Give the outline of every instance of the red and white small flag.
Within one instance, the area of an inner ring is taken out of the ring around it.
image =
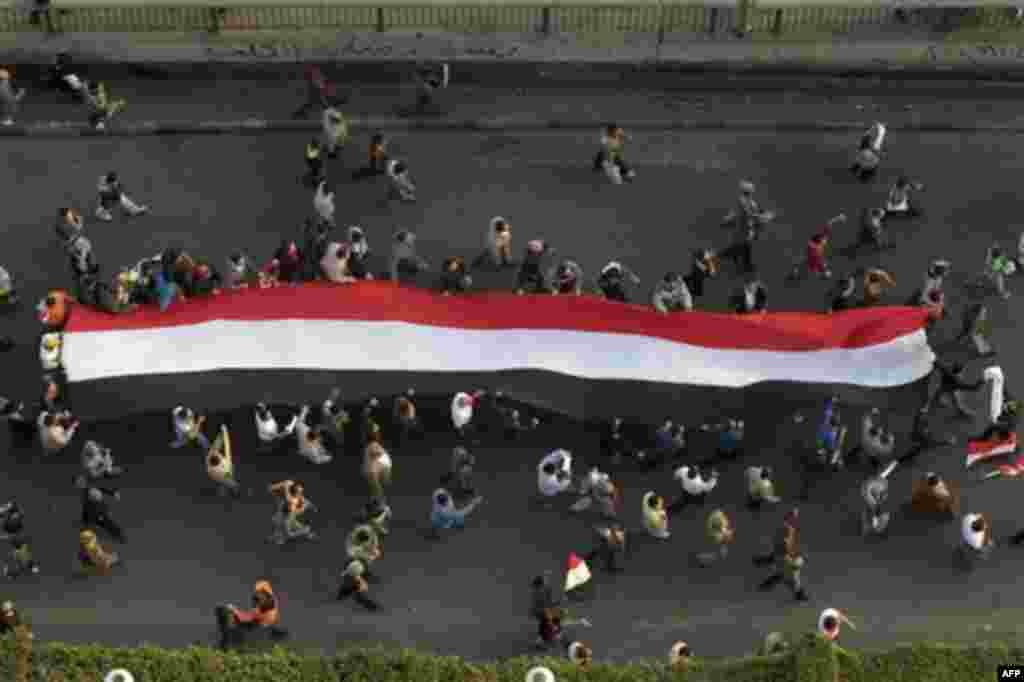
[[[1013,454],[1018,449],[1018,438],[1016,433],[1012,433],[1009,439],[1005,440],[997,439],[991,439],[983,441],[969,441],[968,446],[968,452],[965,463],[967,469],[979,462],[1005,455]]]
[[[568,559],[568,565],[564,591],[569,592],[589,582],[592,576],[586,562],[574,553],[570,553]]]

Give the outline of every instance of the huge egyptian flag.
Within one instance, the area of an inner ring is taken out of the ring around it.
[[[502,293],[447,297],[382,281],[343,286],[317,283],[263,290],[244,290],[176,304],[164,312],[150,306],[128,314],[112,315],[76,306],[65,329],[63,358],[75,410],[85,418],[101,418],[186,404],[210,410],[263,401],[302,403],[317,401],[334,385],[342,385],[346,398],[397,393],[413,384],[421,394],[453,392],[481,387],[504,390],[510,397],[569,412],[604,413],[607,400],[630,404],[609,409],[627,416],[642,397],[679,395],[676,390],[729,391],[757,385],[792,384],[885,388],[906,385],[928,375],[935,360],[925,334],[926,313],[919,308],[887,307],[852,310],[840,314],[776,313],[743,316],[727,313],[695,312],[663,315],[645,306],[618,304],[590,297],[518,296]]]

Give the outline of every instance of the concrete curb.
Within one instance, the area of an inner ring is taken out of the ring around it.
[[[0,137],[63,138],[167,136],[180,135],[238,135],[277,132],[319,132],[320,123],[307,121],[249,119],[241,121],[153,121],[113,126],[107,130],[97,131],[82,123],[68,122],[37,123],[0,128]],[[514,131],[529,132],[558,130],[592,132],[606,123],[599,120],[550,120],[528,121],[509,119],[444,119],[356,118],[351,121],[353,127],[359,129],[394,131],[484,132],[495,131]],[[867,123],[863,121],[675,120],[656,120],[618,121],[628,130],[673,131],[726,130],[761,132],[862,132]],[[1006,124],[961,124],[934,122],[895,123],[888,126],[893,131],[969,133],[976,132],[1016,134],[1024,133],[1024,122]]]

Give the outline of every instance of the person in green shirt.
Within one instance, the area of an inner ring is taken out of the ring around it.
[[[993,244],[989,249],[986,259],[987,275],[992,282],[998,295],[1005,299],[1010,297],[1010,292],[1006,289],[1005,282],[1005,278],[1015,272],[1015,266],[1009,258],[1004,254],[1001,246],[997,244]]]

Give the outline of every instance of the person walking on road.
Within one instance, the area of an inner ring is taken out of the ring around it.
[[[7,126],[13,125],[15,116],[18,110],[20,104],[26,93],[25,88],[15,89],[12,83],[12,77],[10,71],[6,69],[0,69],[0,125]]]
[[[740,192],[736,209],[732,210],[723,220],[722,227],[732,227],[735,231],[733,243],[718,255],[723,259],[731,260],[739,266],[744,274],[750,274],[754,272],[753,244],[759,237],[765,226],[775,219],[775,213],[762,209],[754,197],[755,187],[752,182],[745,180],[740,182]]]
[[[785,516],[782,528],[775,541],[773,551],[767,554],[755,557],[754,564],[760,566],[775,564],[774,571],[758,585],[760,590],[765,591],[771,590],[783,582],[790,586],[797,601],[807,601],[809,597],[802,583],[802,572],[805,562],[799,545],[798,510],[794,509]]]
[[[367,166],[359,169],[353,173],[353,180],[359,180],[384,174],[387,172],[387,168],[389,157],[387,150],[387,141],[384,135],[380,133],[376,133],[372,136],[368,151],[368,161]]]
[[[306,118],[311,110],[321,110],[328,109],[331,105],[332,100],[336,97],[336,85],[327,79],[320,68],[314,65],[307,65],[304,70],[304,78],[306,85],[306,98],[303,104],[293,113],[293,118],[298,119]]]
[[[329,159],[337,159],[339,151],[350,141],[350,128],[348,120],[341,111],[334,107],[328,107],[323,113],[322,121],[323,135],[323,147],[326,151]]]
[[[149,212],[149,206],[136,204],[125,192],[117,172],[110,172],[99,179],[97,186],[99,203],[96,209],[95,215],[100,220],[107,222],[113,221],[112,209],[118,205],[125,214],[133,217],[143,215]]]

